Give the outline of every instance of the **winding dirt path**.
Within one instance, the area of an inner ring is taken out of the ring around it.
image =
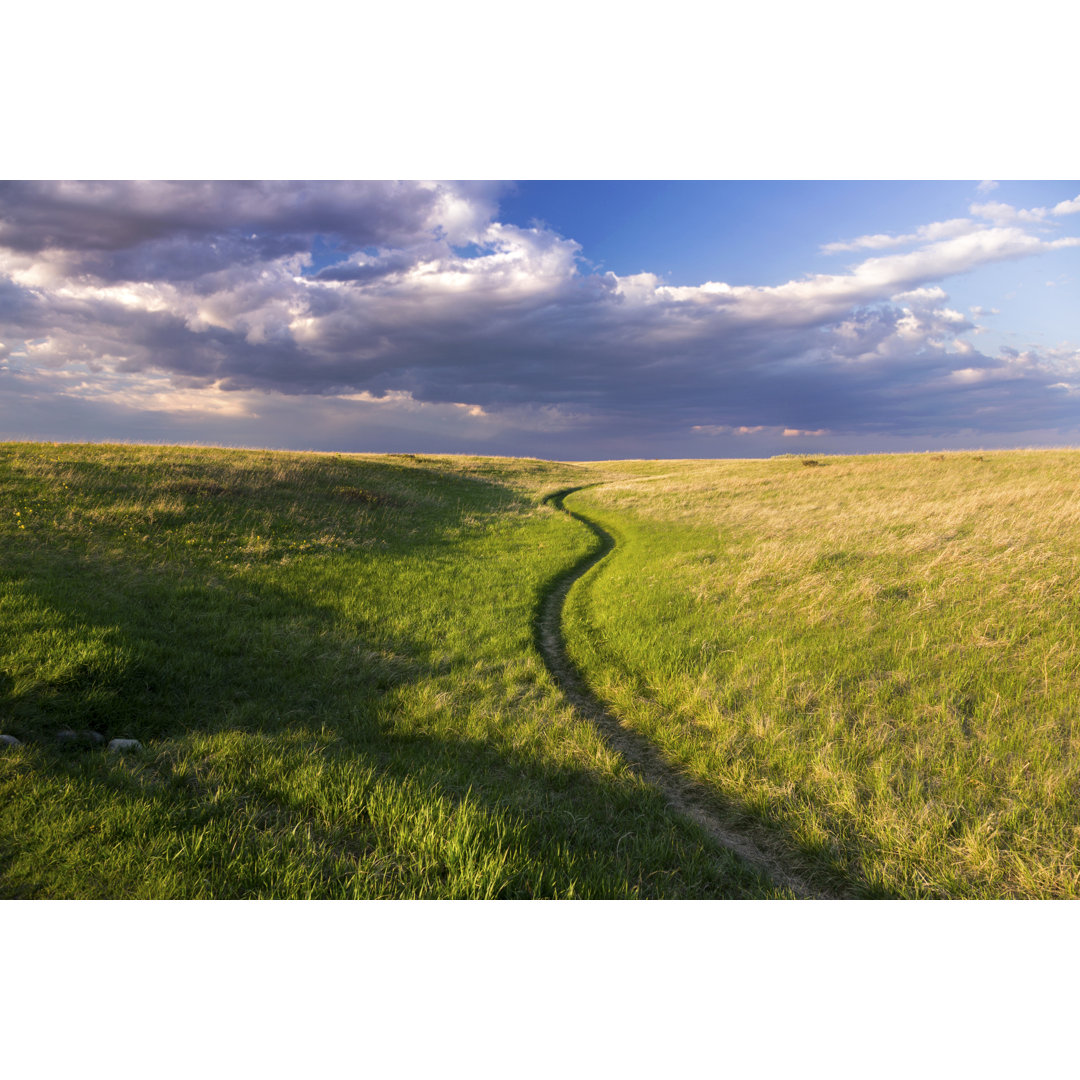
[[[541,605],[537,620],[537,644],[551,675],[574,708],[595,727],[610,747],[618,752],[644,780],[660,790],[672,810],[697,824],[720,846],[734,853],[751,866],[767,875],[778,886],[787,888],[798,897],[824,899],[830,896],[811,887],[746,833],[721,819],[708,805],[708,795],[700,784],[680,774],[667,764],[649,741],[627,727],[594,696],[568,656],[561,628],[563,608],[571,586],[614,549],[615,539],[594,521],[565,507],[564,500],[570,493],[598,485],[589,484],[560,490],[547,497],[544,501],[572,517],[591,531],[600,540],[600,547],[567,571],[557,580]]]

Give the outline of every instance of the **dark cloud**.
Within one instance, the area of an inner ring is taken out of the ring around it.
[[[661,441],[690,433],[744,429],[930,434],[966,426],[1005,431],[1071,423],[1080,361],[1076,354],[980,353],[964,338],[978,328],[933,283],[991,260],[1031,256],[1058,244],[1011,228],[972,228],[905,254],[870,258],[843,275],[821,275],[773,287],[666,288],[657,278],[581,272],[577,244],[542,228],[518,229],[494,221],[493,185],[247,183],[115,184],[6,183],[0,186],[0,334],[10,371],[88,371],[119,401],[121,380],[166,376],[177,389],[240,395],[256,392],[327,401],[342,395],[373,395],[390,403],[381,416],[428,403],[447,424],[455,417],[513,416],[520,430],[560,429],[614,444],[627,432]],[[331,237],[340,261],[305,274],[317,237]],[[455,414],[458,402],[481,410]]]
[[[35,328],[46,316],[39,296],[34,292],[0,275],[0,327],[7,327],[9,333],[14,331],[18,337],[35,337]]]
[[[84,250],[70,256],[68,263],[73,273],[107,283],[156,280],[191,284],[192,288],[206,293],[214,289],[213,275],[223,272],[249,270],[261,263],[308,253],[311,246],[310,235],[266,233],[251,235],[232,230],[205,236],[193,237],[183,233],[146,241],[118,250]]]
[[[325,267],[311,276],[313,280],[323,282],[344,282],[371,283],[415,266],[417,259],[414,254],[399,251],[377,258],[369,258],[361,262],[345,262]]]
[[[429,229],[446,189],[396,182],[203,181],[105,182],[9,181],[0,184],[0,242],[19,252],[40,252],[49,248],[116,251],[177,234],[192,237],[263,230],[286,235],[332,234],[358,247],[408,244]]]

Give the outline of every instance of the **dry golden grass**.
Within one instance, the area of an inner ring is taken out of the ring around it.
[[[861,894],[935,896],[1076,896],[1080,890],[1080,766],[1080,452],[1016,451],[959,454],[824,458],[812,469],[792,457],[761,462],[623,463],[638,478],[576,494],[570,503],[614,531],[622,542],[607,564],[582,585],[572,603],[571,644],[577,662],[624,718],[663,746],[672,761],[712,785],[719,800],[766,824],[824,876]]]

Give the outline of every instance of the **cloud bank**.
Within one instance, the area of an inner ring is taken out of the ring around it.
[[[826,243],[823,254],[864,253],[843,270],[765,286],[712,282],[676,288],[650,273],[625,276],[589,270],[577,243],[545,227],[516,227],[497,219],[501,185],[437,183],[112,183],[21,182],[0,184],[0,386],[9,408],[0,418],[54,416],[74,427],[96,416],[103,428],[135,415],[163,434],[197,431],[274,444],[265,432],[315,431],[346,449],[395,448],[395,432],[414,441],[432,432],[445,446],[571,457],[695,447],[703,457],[746,439],[943,438],[961,431],[997,435],[1076,426],[1080,352],[1069,347],[978,350],[974,343],[988,309],[954,310],[942,282],[988,264],[1033,258],[1080,245],[1060,228],[1080,207],[1080,195],[1049,208],[1019,209],[1000,202],[973,203],[967,217],[929,223],[902,234],[876,234]]]

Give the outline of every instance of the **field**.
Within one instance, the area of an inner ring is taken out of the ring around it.
[[[828,458],[813,466],[796,457],[754,462],[640,463],[637,482],[607,484],[574,494],[566,503],[609,529],[619,541],[612,555],[572,594],[566,624],[572,655],[590,683],[623,719],[659,746],[667,760],[707,785],[731,813],[779,838],[792,860],[839,893],[887,897],[1067,897],[1080,891],[1080,454],[1050,451]]]
[[[534,647],[535,606],[548,581],[590,548],[590,534],[541,499],[583,470],[533,461],[398,457],[346,457],[184,449],[24,445],[0,447],[0,729],[23,743],[0,751],[0,894],[9,897],[508,897],[771,896],[778,890],[730,855],[703,850],[697,829],[676,817],[563,701]],[[65,729],[140,739],[145,751],[124,756],[55,736]]]
[[[670,898],[1076,896],[1080,890],[1077,744],[1080,697],[1080,453],[1063,451],[732,461],[565,463],[469,457],[326,455],[158,447],[0,444],[0,730],[22,744],[0,748],[0,897]],[[543,651],[542,613],[591,555],[601,555],[554,611],[569,675]],[[741,858],[717,840],[710,820],[755,845],[766,861]],[[656,760],[647,768],[612,735],[637,732]],[[82,733],[139,739],[142,750],[114,754]],[[703,809],[697,821],[671,803],[680,783]],[[592,707],[567,692],[571,674],[589,689]],[[795,890],[767,865],[782,866],[807,889]]]

